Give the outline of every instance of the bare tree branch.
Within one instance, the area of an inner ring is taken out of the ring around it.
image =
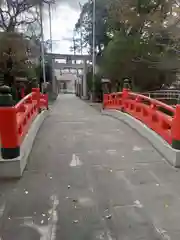
[[[2,2],[0,5],[0,28],[4,31],[10,32],[14,32],[16,28],[22,25],[27,25],[32,24],[37,21],[39,21],[39,14],[37,10],[37,6],[43,2],[43,0],[13,0],[15,1],[9,0],[2,0]],[[51,0],[50,1],[47,2],[51,2]]]

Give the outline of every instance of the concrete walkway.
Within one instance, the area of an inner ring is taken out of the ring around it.
[[[110,117],[104,116],[84,102],[71,95],[61,95],[53,107],[49,116],[44,123],[38,135],[26,170],[21,180],[0,181],[0,240],[7,240],[99,240],[158,240],[162,239],[171,240],[180,240],[180,171],[170,167],[149,143],[130,128],[121,122]]]

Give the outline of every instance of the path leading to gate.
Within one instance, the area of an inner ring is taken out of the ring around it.
[[[169,166],[149,143],[137,133],[123,123],[110,117],[101,115],[101,113],[82,101],[71,95],[61,95],[52,108],[38,135],[30,157],[26,171],[20,180],[0,181],[0,239],[5,240],[40,240],[141,240],[156,240],[164,239],[180,240],[180,171]]]

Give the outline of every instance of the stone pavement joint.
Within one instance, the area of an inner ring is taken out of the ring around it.
[[[135,131],[122,122],[104,115],[73,95],[61,95],[50,111],[38,134],[24,174],[20,180],[6,181],[0,181],[0,239],[7,240],[28,240],[32,239],[51,240],[104,240],[160,240],[164,239],[175,240],[180,240],[180,184],[180,172],[163,161],[161,155],[142,137]]]

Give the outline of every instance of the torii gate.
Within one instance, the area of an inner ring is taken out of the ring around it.
[[[77,55],[67,54],[63,54],[47,53],[46,56],[51,63],[52,65],[52,89],[55,94],[57,91],[57,83],[56,83],[54,70],[57,69],[78,69],[76,70],[81,69],[83,70],[82,87],[83,91],[82,92],[83,98],[87,98],[87,81],[86,77],[88,68],[87,69],[88,64],[87,61],[91,61],[91,56],[89,55]],[[63,63],[55,62],[56,59],[63,59],[67,62],[65,63]],[[76,61],[80,60],[83,62],[79,64],[75,63],[72,63],[72,61]]]

